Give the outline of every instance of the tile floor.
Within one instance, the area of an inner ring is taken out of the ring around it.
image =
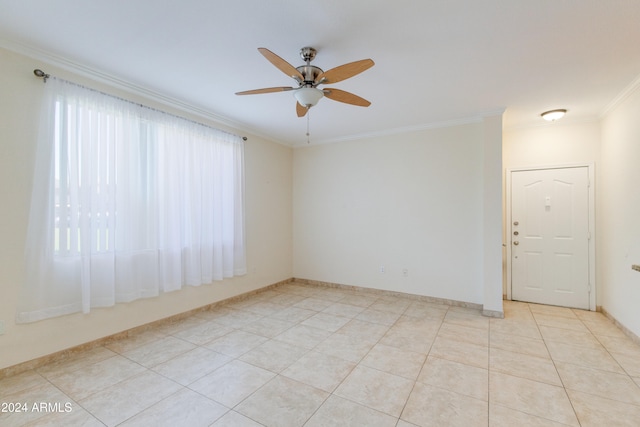
[[[640,426],[640,348],[600,313],[505,301],[505,319],[488,319],[476,310],[432,304],[404,298],[292,283],[210,311],[201,312],[178,323],[157,328],[0,381],[0,401],[7,412],[11,403],[27,403],[26,413],[0,412],[0,425],[5,426],[255,426],[400,426]],[[33,403],[50,405],[41,411],[33,411]]]

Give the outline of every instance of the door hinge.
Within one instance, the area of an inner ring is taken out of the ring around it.
[[[591,285],[589,282],[588,287],[588,293],[591,293]]]
[[[587,232],[587,236],[588,240],[591,240],[591,232]]]

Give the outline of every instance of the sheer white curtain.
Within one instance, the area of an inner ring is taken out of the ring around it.
[[[18,322],[29,322],[80,311],[87,313],[91,307],[104,307],[179,289],[186,285],[199,285],[245,273],[243,141],[239,137],[100,93],[59,79],[51,78],[46,84],[37,149],[26,249],[26,275],[17,315]]]

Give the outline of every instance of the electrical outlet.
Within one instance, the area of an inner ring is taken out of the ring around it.
[[[409,276],[409,272],[407,268],[404,268],[402,271],[402,273],[403,277],[407,277]]]
[[[0,335],[3,335],[5,332],[5,322],[2,320],[0,320]]]

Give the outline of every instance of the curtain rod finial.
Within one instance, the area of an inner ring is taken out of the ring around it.
[[[33,72],[36,77],[43,78],[43,80],[46,84],[47,79],[51,76],[48,74],[39,69],[35,69]]]

